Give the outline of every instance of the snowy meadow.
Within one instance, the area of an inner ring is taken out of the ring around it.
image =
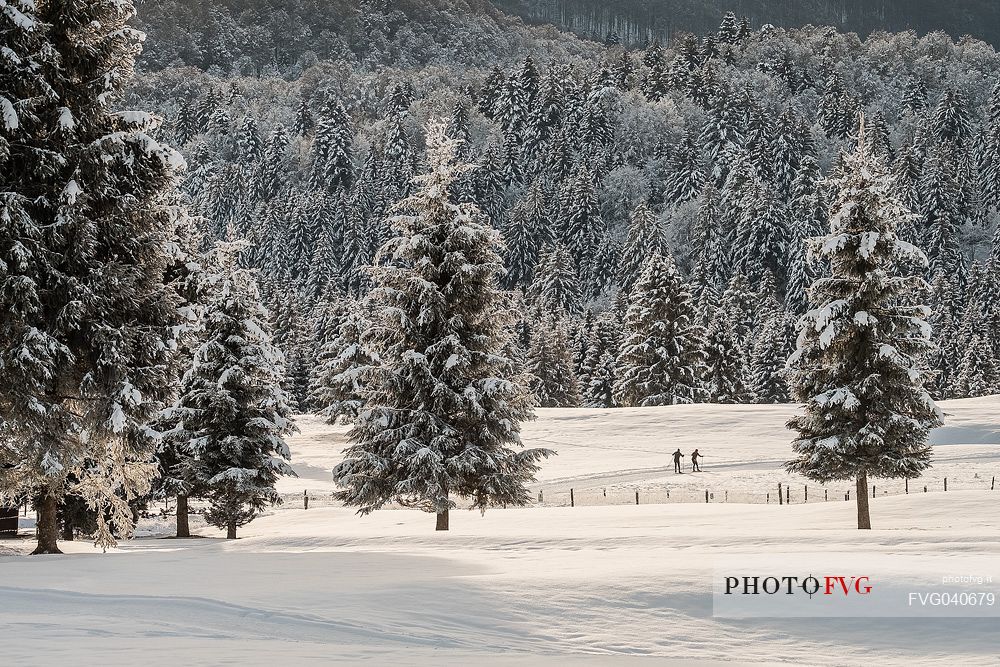
[[[286,663],[374,660],[379,663],[494,664],[707,664],[739,662],[824,665],[899,664],[988,665],[996,662],[995,619],[781,619],[727,620],[713,618],[711,579],[713,556],[775,552],[848,552],[915,556],[976,555],[1000,558],[1000,491],[968,488],[1000,468],[1000,397],[945,402],[949,425],[934,432],[934,474],[913,484],[935,486],[946,474],[967,490],[890,496],[872,501],[874,528],[870,535],[854,530],[854,505],[842,500],[785,506],[731,503],[548,507],[453,513],[450,532],[434,532],[432,514],[391,508],[360,518],[351,509],[315,504],[307,511],[288,503],[249,525],[237,542],[194,518],[195,539],[175,540],[171,521],[148,521],[139,527],[144,536],[102,555],[85,541],[61,545],[73,554],[45,561],[12,555],[0,556],[0,569],[6,573],[0,623],[10,630],[7,654],[12,664],[179,664],[255,663],[261,655],[280,655]],[[725,487],[751,489],[796,481],[778,468],[788,454],[788,433],[782,426],[794,407],[692,407],[614,411],[548,410],[525,427],[526,444],[552,446],[560,455],[544,463],[537,488],[553,494],[572,486],[579,490]],[[283,479],[278,488],[291,496],[307,487],[318,497],[329,488],[329,469],[338,462],[345,429],[306,418],[290,444],[297,479]],[[700,447],[708,456],[703,474],[674,476],[667,455],[677,447]]]

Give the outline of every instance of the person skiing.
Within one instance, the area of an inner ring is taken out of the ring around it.
[[[691,455],[692,465],[692,472],[700,472],[701,470],[698,461],[701,456],[697,448]]]
[[[674,452],[673,457],[675,468],[675,474],[682,474],[682,466],[681,461],[684,456],[679,448]]]

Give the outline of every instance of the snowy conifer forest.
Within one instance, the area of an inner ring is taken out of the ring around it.
[[[995,613],[940,621],[965,643],[948,653],[916,618],[872,612],[886,627],[857,623],[834,644],[798,616],[725,616],[711,559],[769,553],[769,566],[800,566],[801,553],[901,558],[891,584],[900,591],[954,552],[996,568],[1000,439],[1000,22],[995,6],[968,0],[954,18],[925,2],[594,2],[590,0],[0,0],[0,539],[1,626],[14,627],[13,664],[165,664],[236,661],[319,661],[467,664],[509,653],[517,664],[588,654],[827,664],[994,664]],[[52,633],[86,643],[40,648]]]
[[[161,41],[145,58],[150,70],[132,89],[130,99],[166,118],[158,136],[182,151],[189,165],[183,194],[206,239],[247,239],[244,265],[257,271],[279,344],[288,358],[288,388],[301,411],[330,410],[332,401],[319,379],[325,364],[353,344],[339,332],[349,318],[363,318],[371,280],[365,269],[390,237],[393,206],[411,194],[413,176],[426,169],[425,131],[429,119],[445,119],[465,161],[477,165],[454,186],[454,199],[475,203],[504,238],[505,287],[520,303],[513,355],[529,373],[542,406],[611,407],[689,402],[774,403],[790,400],[781,368],[795,346],[795,322],[809,307],[805,292],[824,267],[805,252],[805,240],[823,233],[832,196],[828,181],[856,140],[858,114],[865,113],[871,140],[892,171],[896,194],[915,215],[899,233],[927,254],[935,351],[928,354],[930,392],[938,399],[982,396],[1000,391],[997,221],[1000,190],[1000,58],[991,46],[968,38],[957,43],[944,34],[877,33],[865,40],[827,28],[757,28],[729,13],[713,33],[677,35],[671,44],[629,48],[526,27],[488,10],[463,23],[462,32],[432,30],[460,19],[441,5],[371,3],[363,3],[324,44],[337,52],[321,55],[307,44],[249,54],[227,44],[252,41],[232,15],[213,10],[203,36],[220,32],[216,54],[164,35],[163,2],[139,22]],[[667,335],[685,352],[655,382],[678,383],[678,390],[629,391],[623,384],[645,363],[624,349],[643,333],[630,330],[628,310],[660,297],[674,300],[690,326]],[[657,255],[673,264],[672,295],[651,295],[641,284],[647,260]]]

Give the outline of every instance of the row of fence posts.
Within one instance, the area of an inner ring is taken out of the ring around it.
[[[790,504],[790,485],[784,485],[784,496],[782,495],[783,485],[779,481],[778,486],[778,495],[779,505]],[[309,499],[308,490],[303,490],[303,505],[305,510],[309,510]],[[575,508],[575,493],[573,488],[570,488],[570,506]],[[709,504],[714,495],[706,489],[705,494],[705,502]],[[640,506],[640,491],[635,490],[635,504]],[[539,489],[538,500],[540,504],[544,502],[544,491]],[[804,488],[804,501],[808,504],[808,487],[807,484]],[[905,482],[905,493],[909,495],[909,481],[908,478]],[[991,483],[991,491],[995,490],[996,477],[994,476]],[[944,490],[948,491],[948,480],[944,477]],[[872,485],[872,497],[876,498],[876,486]],[[824,501],[828,501],[828,489],[824,489]],[[25,500],[24,509],[25,516],[27,516],[28,502]],[[850,501],[850,491],[845,494],[845,501]],[[725,502],[728,502],[728,489],[725,493]],[[770,502],[769,492],[766,496],[766,503]],[[606,487],[603,491],[603,496],[607,497]],[[928,492],[928,487],[924,485],[924,493]],[[670,495],[669,489],[666,494],[669,501]]]
[[[783,486],[779,481],[778,486],[778,495],[779,505],[790,504],[790,485],[784,485],[784,494],[782,494]],[[309,502],[310,498],[307,490],[303,490],[303,505],[305,510],[309,510]],[[570,506],[575,508],[575,490],[570,488]],[[705,494],[705,502],[709,504],[714,495],[706,489]],[[640,506],[640,491],[635,490],[635,504]],[[538,503],[544,503],[544,491],[540,490],[538,496]],[[804,501],[808,504],[808,487],[807,484],[804,488]],[[905,493],[909,495],[909,481],[908,478],[905,482]],[[995,491],[995,483],[996,477],[994,476],[991,483],[991,491]],[[944,490],[948,491],[948,480],[944,477]],[[876,498],[876,486],[872,485],[872,497]],[[828,501],[828,489],[824,489],[824,501]],[[845,496],[846,501],[850,501],[850,492],[848,491]],[[725,502],[728,502],[728,489],[725,493]],[[607,489],[603,489],[603,496],[607,498]],[[769,492],[766,496],[766,503],[770,502]],[[25,517],[27,514],[27,502],[25,502]],[[928,487],[924,485],[924,493],[928,492]],[[669,489],[666,494],[669,501],[670,495]]]
[[[780,505],[790,505],[790,485],[779,483],[777,496]],[[570,487],[570,506],[575,508],[575,490]],[[705,502],[709,503],[715,496],[706,489],[705,494]],[[807,484],[804,488],[804,502],[808,504],[809,493]],[[635,504],[640,506],[640,491],[635,490]],[[538,494],[538,503],[544,503],[544,493],[541,489]],[[824,502],[829,501],[829,490],[824,488]],[[905,493],[909,495],[909,480],[905,479]],[[872,497],[877,498],[876,485],[872,485]],[[991,481],[991,491],[995,491],[996,476]],[[944,477],[944,491],[948,492],[948,479]],[[845,493],[845,501],[850,501],[850,490]],[[766,493],[766,502],[770,504],[770,493]],[[308,509],[308,495],[305,499],[305,508]],[[725,491],[725,502],[728,502],[728,491]],[[928,493],[928,486],[924,485],[923,492]],[[606,487],[603,491],[603,496],[607,497]],[[669,489],[666,494],[669,501],[670,495]]]

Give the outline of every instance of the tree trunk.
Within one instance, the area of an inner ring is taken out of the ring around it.
[[[436,531],[449,531],[449,511],[450,510],[446,509],[437,513],[436,524]]]
[[[64,518],[63,524],[62,537],[63,541],[74,541],[74,527],[71,519],[67,517],[68,518]]]
[[[237,526],[235,521],[230,521],[227,526],[227,539],[237,539]]]
[[[179,494],[176,498],[176,538],[190,538],[190,533],[188,507],[188,496]]]
[[[57,511],[57,499],[47,487],[42,489],[41,493],[37,502],[38,518],[36,526],[37,546],[31,555],[52,554],[61,554],[57,542],[59,529]]]
[[[862,473],[857,479],[856,494],[858,522],[858,530],[871,530],[871,522],[869,504],[867,473]]]

